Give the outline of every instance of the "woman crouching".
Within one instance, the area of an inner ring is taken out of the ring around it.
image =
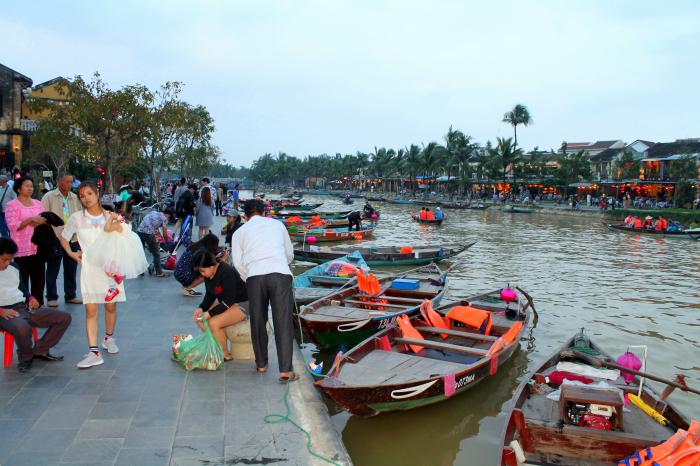
[[[216,257],[207,250],[200,249],[193,254],[192,261],[192,268],[194,272],[199,274],[204,278],[205,286],[205,294],[199,308],[195,310],[193,317],[203,332],[204,326],[202,320],[208,320],[210,329],[223,351],[225,361],[233,359],[228,351],[224,329],[248,318],[248,312],[246,308],[247,295],[246,286],[235,269],[230,265],[217,261]]]

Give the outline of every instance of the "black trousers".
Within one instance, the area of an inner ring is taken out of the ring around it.
[[[357,231],[361,231],[361,219],[357,218],[348,218],[349,226],[349,231],[352,231],[354,225]]]
[[[249,301],[250,313],[251,336],[257,367],[262,368],[268,366],[268,338],[266,326],[268,319],[268,304],[272,309],[272,314],[276,347],[280,372],[287,372],[292,371],[293,331],[293,318],[294,298],[292,276],[278,273],[249,277],[246,282]]]
[[[48,301],[54,300],[58,300],[57,280],[62,263],[63,265],[64,293],[64,299],[67,301],[76,297],[77,289],[76,279],[77,271],[77,262],[68,256],[65,250],[61,249],[57,255],[47,260],[46,271],[46,297]],[[79,246],[77,242],[70,242],[71,251],[76,252],[80,250]]]
[[[34,354],[45,354],[59,342],[72,320],[71,315],[65,312],[41,308],[29,312],[25,302],[6,307],[21,313],[20,315],[8,320],[0,319],[0,329],[12,334],[15,340],[19,361],[26,361],[31,360]],[[47,329],[43,336],[34,344],[32,334],[32,327]]]
[[[215,214],[218,216],[220,216],[222,212],[221,208],[222,206],[222,201],[217,198],[215,202]]]
[[[46,274],[44,258],[36,254],[28,256],[16,257],[14,260],[18,267],[23,280],[28,287],[32,296],[37,299],[43,306],[43,300]]]
[[[160,253],[160,248],[157,240],[156,239],[155,234],[150,234],[139,232],[137,233],[141,240],[143,245],[148,249],[151,254],[153,258],[153,265],[156,276],[162,274],[162,267]]]

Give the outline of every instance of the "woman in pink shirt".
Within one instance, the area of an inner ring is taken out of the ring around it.
[[[31,295],[43,306],[43,298],[45,282],[45,263],[44,258],[37,255],[37,246],[31,242],[35,227],[46,222],[45,218],[38,216],[45,210],[40,201],[31,198],[34,189],[32,177],[22,176],[14,182],[13,189],[17,194],[17,199],[8,202],[5,211],[6,218],[11,237],[17,245],[18,249],[14,259],[19,268],[22,278],[31,291]]]

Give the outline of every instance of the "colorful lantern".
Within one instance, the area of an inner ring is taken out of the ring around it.
[[[507,288],[503,289],[501,289],[500,294],[500,299],[505,302],[510,303],[516,301],[517,297],[517,295],[515,291],[511,289]]]
[[[314,236],[308,236],[306,240],[308,244],[315,244],[317,242],[317,238]]]
[[[627,351],[616,359],[616,363],[621,366],[637,371],[641,368],[642,364],[641,360],[634,354],[628,351]],[[621,371],[621,375],[627,384],[631,383],[635,376],[631,373],[623,371]]]

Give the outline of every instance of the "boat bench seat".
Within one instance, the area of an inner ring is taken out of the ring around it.
[[[308,277],[313,284],[324,285],[342,285],[346,283],[349,279],[345,277],[334,277],[318,275]]]

